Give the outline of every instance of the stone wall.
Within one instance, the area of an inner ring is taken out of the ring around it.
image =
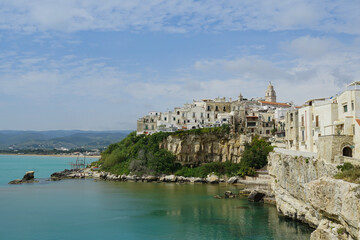
[[[360,239],[360,185],[346,182],[345,181],[333,179],[332,176],[336,174],[338,170],[335,165],[318,159],[299,156],[293,156],[275,152],[269,154],[269,173],[272,178],[272,188],[274,192],[278,211],[288,217],[302,221],[317,229],[314,232],[311,239]]]
[[[244,150],[244,143],[247,141],[251,141],[251,137],[244,135],[237,134],[233,135],[227,134],[221,134],[207,133],[196,135],[197,134],[175,136],[174,134],[170,136],[159,146],[173,152],[176,156],[178,161],[185,165],[191,165],[195,166],[202,163],[217,162],[224,162],[228,161],[236,163],[240,162],[242,153]]]
[[[327,136],[323,136],[319,137],[317,149],[318,149],[318,158],[326,161],[330,163],[334,163],[334,160],[335,156],[342,156],[343,154],[342,149],[346,146],[352,146],[354,145],[353,140],[353,136],[339,135],[331,135]]]

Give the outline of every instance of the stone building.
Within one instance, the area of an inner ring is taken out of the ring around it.
[[[157,131],[165,131],[170,132],[180,130],[184,130],[222,126],[224,124],[228,124],[231,128],[231,132],[236,133],[245,133],[256,134],[268,138],[272,137],[277,132],[284,133],[284,127],[281,121],[284,121],[284,115],[290,105],[276,102],[276,95],[273,86],[269,84],[265,99],[270,101],[264,101],[264,99],[254,99],[249,100],[243,97],[241,93],[236,100],[226,99],[225,97],[212,99],[195,100],[190,104],[186,104],[181,107],[175,107],[173,111],[161,112],[152,112],[137,121],[137,134],[151,134]]]
[[[330,161],[334,160],[336,156],[341,156],[356,158],[360,158],[360,89],[358,89],[360,82],[355,82],[347,86],[347,90],[336,96],[329,98],[313,99],[308,101],[301,107],[297,110],[289,111],[286,116],[286,139],[288,148],[302,151],[317,152],[319,157]]]

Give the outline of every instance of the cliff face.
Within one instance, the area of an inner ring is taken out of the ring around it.
[[[278,211],[286,216],[303,221],[317,228],[312,234],[311,239],[360,239],[360,185],[338,180],[331,178],[338,172],[336,165],[312,158],[299,157],[278,153],[270,153],[269,158],[269,172],[272,178],[272,189],[274,190]]]
[[[241,159],[241,155],[244,150],[244,143],[251,140],[250,138],[244,135],[234,135],[224,134],[218,135],[209,133],[196,135],[195,134],[179,136],[174,135],[168,137],[165,141],[161,143],[160,147],[168,150],[172,152],[176,155],[178,161],[187,165],[198,165],[202,163],[231,161],[229,162],[239,163]]]

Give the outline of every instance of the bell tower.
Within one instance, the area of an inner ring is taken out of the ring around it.
[[[272,102],[276,102],[276,93],[273,86],[272,85],[270,81],[266,91],[265,96],[265,101]]]

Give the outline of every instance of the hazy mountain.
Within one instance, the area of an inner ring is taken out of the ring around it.
[[[72,148],[78,148],[82,147],[88,149],[105,147],[112,143],[120,141],[131,132],[130,130],[116,131],[91,131],[69,130],[43,131],[16,131],[2,130],[0,133],[0,149],[5,150],[11,147],[18,149],[51,149],[63,147],[71,149]]]

